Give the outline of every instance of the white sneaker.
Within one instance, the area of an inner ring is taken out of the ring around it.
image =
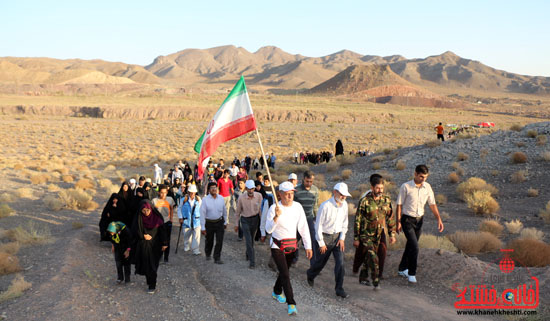
[[[406,269],[402,271],[398,271],[398,275],[404,277],[409,277],[408,273],[408,269]]]
[[[184,251],[186,252],[190,251],[190,248],[188,247],[184,247]]]
[[[408,277],[408,282],[413,283],[417,283],[416,277],[413,275],[411,276],[410,274]]]
[[[199,255],[202,253],[199,251],[194,251],[193,254],[195,255]]]

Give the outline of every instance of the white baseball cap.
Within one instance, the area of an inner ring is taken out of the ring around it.
[[[133,178],[129,180],[129,183],[132,184],[136,184],[136,180]]]
[[[351,197],[351,194],[349,194],[348,189],[348,187],[346,183],[340,182],[341,183],[337,183],[334,187],[334,190],[336,190],[342,194],[344,196]]]
[[[197,188],[195,184],[191,184],[188,189],[188,192],[196,193],[198,192]]]
[[[294,186],[291,182],[286,181],[286,182],[281,183],[278,187],[279,191],[284,192],[295,191]]]
[[[245,183],[245,187],[248,189],[254,189],[255,187],[255,182],[252,180],[247,180]]]
[[[295,173],[291,173],[288,178],[288,180],[295,180],[293,179],[297,180],[298,178],[296,174]]]

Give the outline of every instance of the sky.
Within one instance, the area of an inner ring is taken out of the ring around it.
[[[345,49],[365,55],[401,55],[407,58],[423,58],[450,50],[461,57],[476,60],[495,68],[526,75],[550,76],[550,1],[465,0],[461,1],[345,1],[298,1],[246,1],[138,1],[115,0],[73,1],[8,1],[0,1],[0,56],[100,59],[143,65],[150,64],[158,55],[166,55],[188,48],[204,49],[224,45],[235,45],[253,52],[266,45],[276,46],[289,53],[315,57],[323,56]]]

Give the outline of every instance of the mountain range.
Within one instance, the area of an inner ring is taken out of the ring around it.
[[[244,75],[249,87],[259,90],[307,90],[322,84],[351,66],[374,65],[388,66],[394,80],[395,76],[409,84],[430,89],[437,92],[447,92],[457,89],[472,89],[490,92],[539,94],[550,94],[550,77],[525,76],[495,69],[476,61],[460,57],[449,51],[442,54],[420,59],[408,59],[399,55],[385,57],[359,54],[348,50],[344,50],[321,57],[308,57],[297,54],[291,54],[272,46],[263,47],[255,52],[250,52],[243,48],[230,45],[206,49],[187,49],[164,56],[158,56],[151,64],[144,66],[98,60],[4,57],[0,59],[0,85],[19,85],[36,84],[81,86],[97,84],[126,85],[151,85],[164,87],[223,88],[230,88],[240,75]],[[314,92],[321,93],[317,88]]]

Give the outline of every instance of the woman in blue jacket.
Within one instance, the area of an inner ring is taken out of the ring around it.
[[[180,204],[178,208],[178,216],[180,224],[183,226],[183,233],[184,251],[193,250],[193,254],[200,255],[200,239],[201,235],[200,214],[200,208],[201,202],[200,198],[196,195],[198,191],[195,184],[191,184],[188,189],[188,193],[184,198],[180,199]]]

